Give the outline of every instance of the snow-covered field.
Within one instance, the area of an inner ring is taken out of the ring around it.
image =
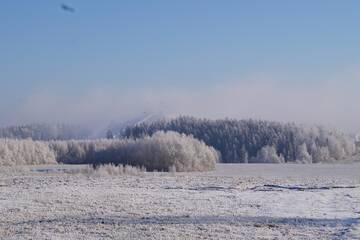
[[[77,173],[83,166],[46,166],[17,169],[5,168],[0,169],[0,239],[360,239],[360,164],[328,165],[227,165],[219,164],[216,171],[207,173],[140,173],[136,175],[89,175]]]

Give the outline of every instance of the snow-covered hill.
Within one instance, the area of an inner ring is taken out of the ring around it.
[[[113,134],[115,137],[121,135],[126,128],[136,126],[143,123],[151,123],[157,121],[161,119],[168,118],[165,114],[161,113],[144,112],[136,116],[121,120],[114,120],[104,126],[99,128],[99,130],[93,132],[92,137],[93,138],[102,138],[106,136],[106,132],[110,130]]]

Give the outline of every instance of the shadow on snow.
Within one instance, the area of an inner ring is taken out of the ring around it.
[[[256,225],[254,226],[262,225],[270,227],[275,227],[279,225],[291,225],[301,227],[347,227],[360,222],[360,218],[327,219],[323,218],[292,218],[276,217],[254,216],[194,216],[184,215],[182,216],[154,216],[137,218],[135,217],[107,216],[101,217],[102,216],[84,217],[68,216],[50,219],[36,219],[28,221],[23,221],[10,224],[21,226],[21,225],[56,224],[62,225],[79,224],[95,224],[118,225],[163,225],[186,224],[233,224]]]

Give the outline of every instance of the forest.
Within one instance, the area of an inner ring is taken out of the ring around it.
[[[155,121],[131,125],[117,132],[108,131],[106,139],[90,139],[91,131],[81,127],[61,124],[33,124],[9,127],[0,129],[0,165],[47,164],[57,163],[72,164],[91,164],[95,166],[103,164],[129,165],[141,167],[145,167],[149,170],[155,170],[166,171],[170,168],[174,168],[178,171],[199,171],[213,169],[216,162],[227,163],[321,163],[344,162],[353,159],[358,152],[356,148],[355,139],[334,129],[329,129],[319,126],[305,126],[293,123],[282,123],[273,121],[224,119],[217,120],[203,119],[185,116],[181,116],[173,119],[163,119]]]
[[[228,163],[285,163],[289,162],[304,163],[334,162],[344,160],[349,158],[356,153],[355,140],[339,131],[318,126],[304,126],[293,123],[282,123],[270,121],[256,120],[246,120],[224,119],[220,120],[200,119],[186,116],[182,116],[174,119],[166,120],[161,120],[151,123],[144,123],[129,127],[124,131],[123,136],[126,137],[137,138],[146,135],[151,135],[159,130],[166,131],[174,131],[188,135],[191,135],[200,140],[213,147],[221,153],[221,162]]]

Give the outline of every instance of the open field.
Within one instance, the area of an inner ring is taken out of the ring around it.
[[[204,173],[136,173],[129,175],[84,174],[79,173],[83,166],[67,165],[14,168],[1,168],[0,173],[0,239],[255,239],[360,239],[360,164],[325,165],[266,165],[258,164],[250,165],[218,164],[216,171]]]

